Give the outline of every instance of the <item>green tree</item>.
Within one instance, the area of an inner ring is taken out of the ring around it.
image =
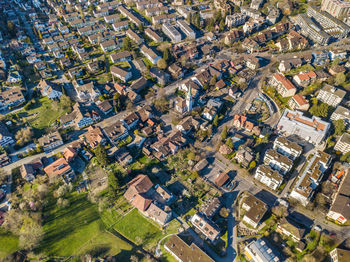
[[[225,23],[223,19],[221,19],[219,25],[221,33],[223,30],[224,32],[225,27]]]
[[[249,165],[249,169],[252,169],[256,167],[256,163],[254,159],[252,162],[251,160],[251,163]]]
[[[218,115],[215,115],[214,119],[213,120],[213,124],[216,128],[218,125],[218,120],[219,122]]]
[[[209,84],[211,85],[209,86],[214,86],[216,84],[217,80],[217,78],[215,74],[210,80]]]
[[[158,60],[157,63],[158,68],[163,69],[163,70],[167,68],[167,62],[162,58]]]
[[[329,113],[330,109],[329,105],[321,102],[320,104],[316,98],[312,98],[311,100],[312,102],[312,106],[309,111],[312,115],[320,117],[327,117]]]
[[[101,166],[105,167],[108,163],[109,162],[107,153],[104,147],[100,144],[99,144],[94,151],[96,157],[98,162],[99,162]]]
[[[127,51],[131,51],[132,47],[132,45],[131,41],[129,37],[125,37],[123,40],[122,45],[123,49]]]
[[[343,119],[338,119],[340,120],[333,121],[334,129],[335,129],[334,134],[335,136],[342,135],[345,131],[346,127]]]
[[[117,172],[110,172],[108,176],[108,188],[110,197],[115,198],[119,192],[120,186],[120,180],[121,174],[118,170]]]
[[[170,60],[170,53],[168,48],[165,48],[164,52],[163,53],[163,59],[167,62],[171,61]]]
[[[144,32],[144,27],[142,23],[138,26],[138,30],[142,33]]]
[[[224,126],[223,131],[222,129],[221,136],[222,140],[225,140],[227,137],[227,132],[228,134],[227,127],[228,126]]]
[[[335,81],[337,85],[341,85],[344,84],[345,80],[346,82],[346,77],[344,73],[342,72],[341,72],[337,74],[335,78]]]
[[[230,148],[233,149],[234,145],[233,144],[232,138],[230,137],[229,137],[226,142],[225,144]]]
[[[191,161],[195,160],[195,153],[193,152],[189,152],[187,156],[188,160],[193,160]]]
[[[10,35],[12,38],[16,36],[17,30],[16,26],[12,21],[8,21],[7,23],[8,31]]]

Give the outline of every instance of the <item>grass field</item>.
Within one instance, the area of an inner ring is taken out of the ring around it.
[[[105,230],[105,226],[97,210],[96,206],[90,203],[83,194],[78,195],[74,194],[70,199],[70,205],[65,208],[58,208],[54,200],[47,211],[48,215],[44,221],[45,236],[37,251],[52,256],[67,256],[84,254],[88,252],[96,254],[111,255],[115,255],[124,250],[129,251],[133,248],[129,244]],[[107,216],[108,225],[115,218],[111,213]]]
[[[4,258],[17,250],[18,250],[18,238],[10,233],[5,232],[4,230],[0,228],[0,261],[2,257],[3,258]]]
[[[158,241],[162,237],[162,233],[160,229],[141,215],[136,208],[134,209],[125,216],[116,224],[115,223],[114,229],[132,241],[137,244],[141,244],[147,249],[155,247]]]
[[[19,116],[26,118],[34,128],[39,129],[44,129],[48,127],[52,124],[61,116],[65,114],[68,110],[64,110],[60,102],[53,101],[46,97],[42,97],[44,98],[40,98],[33,108],[26,110],[24,109],[19,112]]]

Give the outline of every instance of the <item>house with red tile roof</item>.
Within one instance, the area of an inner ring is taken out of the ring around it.
[[[309,85],[317,79],[317,76],[315,72],[313,71],[310,71],[306,72],[302,72],[294,76],[293,79],[299,86],[304,87],[308,86]]]
[[[295,94],[293,97],[292,96],[288,102],[289,107],[293,110],[307,111],[309,107],[310,106],[308,101],[303,96],[299,94]]]
[[[60,158],[55,161],[49,165],[44,168],[44,172],[49,176],[50,181],[54,181],[57,179],[62,177],[66,183],[68,183],[74,179],[75,175],[74,171],[72,169],[68,163],[64,158]]]
[[[271,85],[275,87],[276,87],[277,91],[282,97],[286,97],[293,96],[296,92],[296,88],[289,79],[287,79],[284,75],[279,73],[275,73],[272,78],[270,82]]]

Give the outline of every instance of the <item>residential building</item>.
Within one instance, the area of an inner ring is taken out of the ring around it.
[[[126,30],[129,28],[128,21],[121,21],[119,22],[113,23],[113,25],[112,26],[115,31],[118,32]]]
[[[125,61],[131,61],[132,56],[130,52],[128,51],[121,51],[123,52],[114,53],[110,55],[110,60],[111,58],[112,63],[117,63]]]
[[[108,126],[103,129],[104,133],[112,145],[117,146],[118,142],[123,139],[125,139],[128,135],[128,131],[124,126],[123,124],[119,122],[116,122]]]
[[[152,77],[156,78],[158,83],[163,86],[167,84],[170,80],[170,75],[162,70],[161,70],[156,67],[151,67],[153,68],[150,68],[149,72]]]
[[[346,95],[346,91],[336,88],[335,87],[328,84],[325,84],[323,88],[319,91],[319,93],[317,97],[318,100],[329,105],[333,107],[337,107],[341,102],[345,96]]]
[[[339,139],[334,147],[334,150],[339,151],[344,154],[350,152],[350,135],[348,133],[344,133]]]
[[[201,205],[201,213],[206,216],[209,220],[210,219],[216,215],[219,211],[222,205],[220,200],[218,197],[214,197],[207,200]]]
[[[139,122],[140,119],[138,115],[134,112],[132,112],[123,119],[121,120],[125,127],[129,130],[130,130],[136,127],[136,126]]]
[[[304,87],[308,86],[309,85],[316,80],[317,76],[315,72],[313,71],[310,71],[306,72],[302,72],[294,76],[293,79],[299,86]]]
[[[291,58],[293,59],[283,60],[279,63],[279,64],[278,70],[281,72],[287,72],[294,68],[301,67],[299,66],[303,65],[303,62],[301,58]]]
[[[328,131],[330,127],[329,123],[324,121],[319,118],[314,116],[310,118],[303,116],[301,112],[297,111],[293,111],[286,109],[283,114],[277,126],[277,127],[280,132],[292,135],[292,134],[297,135],[301,138],[310,142],[314,144],[320,144],[326,136]]]
[[[145,45],[142,45],[140,50],[143,55],[148,59],[150,60],[150,61],[153,65],[157,65],[157,61],[160,59],[160,56],[159,56],[150,48]]]
[[[237,27],[244,24],[246,21],[248,17],[247,15],[240,13],[236,13],[232,15],[227,15],[225,21],[225,25],[230,28],[233,27]]]
[[[153,41],[156,43],[159,43],[163,41],[163,38],[160,36],[154,31],[150,28],[146,28],[144,31],[146,35],[147,36]]]
[[[331,161],[331,156],[321,151],[317,151],[308,162],[306,162],[303,169],[302,168],[302,173],[298,175],[297,181],[291,193],[290,192],[290,197],[298,200],[301,204],[305,206],[309,204],[313,198],[314,192],[319,185],[322,179],[324,173],[328,168]]]
[[[305,36],[310,38],[311,39],[316,43],[317,43],[321,45],[327,45],[331,38],[332,37],[321,28],[309,17],[304,13],[297,15],[295,19],[296,24],[297,24],[301,27],[301,31]]]
[[[25,102],[25,98],[20,88],[18,87],[14,87],[16,88],[13,88],[0,92],[0,111],[5,110],[11,109],[20,105],[24,103]]]
[[[244,146],[240,146],[236,153],[234,157],[235,160],[245,168],[248,168],[250,163],[255,159],[255,155],[252,149],[248,147]]]
[[[7,154],[6,153],[2,153],[1,155],[0,153],[0,167],[3,167],[11,163],[11,161]]]
[[[197,213],[191,218],[191,222],[193,226],[203,234],[206,238],[207,239],[213,242],[218,238],[220,234],[220,230],[217,225],[212,222],[204,217],[204,216],[198,213]]]
[[[73,106],[73,110],[71,113],[64,115],[60,117],[60,121],[61,125],[65,128],[75,128],[80,129],[84,127],[88,126],[100,120],[100,116],[99,115],[96,111],[92,110],[91,111],[81,107],[79,103],[77,103]]]
[[[260,165],[256,170],[254,177],[255,179],[264,184],[273,190],[277,190],[281,185],[283,181],[283,176],[269,166],[265,165]]]
[[[88,101],[92,102],[101,95],[100,91],[95,86],[93,82],[92,81],[85,84],[78,84],[78,82],[74,82],[74,87],[77,94],[77,97],[82,101]]]
[[[8,130],[6,126],[2,123],[0,121],[0,145],[1,147],[5,147],[7,146],[15,143],[11,134]]]
[[[158,6],[160,7],[149,8],[145,10],[145,12],[146,16],[153,17],[153,16],[157,16],[163,14],[168,14],[169,12],[169,8],[166,6]]]
[[[306,230],[295,223],[292,219],[284,217],[279,223],[276,230],[279,233],[284,235],[288,237],[291,237],[294,242],[300,242],[304,236]]]
[[[163,209],[153,203],[151,203],[147,210],[144,213],[146,216],[150,218],[156,222],[162,227],[166,225],[171,219],[172,215],[172,212],[170,208],[168,207]],[[167,208],[167,212],[166,210]]]
[[[110,69],[111,74],[116,77],[125,82],[129,81],[132,77],[132,72],[130,71],[126,71],[116,66],[112,66]]]
[[[316,21],[317,23],[321,28],[323,30],[331,35],[332,40],[338,40],[347,37],[350,31],[350,27],[342,21],[335,18],[333,16],[326,12],[322,11],[319,10],[319,7],[309,5],[307,11],[307,15]]]
[[[287,97],[294,96],[296,92],[296,88],[289,79],[288,79],[283,75],[279,73],[275,73],[271,79],[270,84],[276,87],[278,93],[283,97]]]
[[[51,133],[42,137],[38,139],[39,145],[42,147],[45,152],[49,152],[58,147],[64,144],[61,136],[58,131],[55,132]]]
[[[214,262],[214,260],[209,257],[205,252],[198,247],[195,243],[191,243],[191,245],[189,245],[184,241],[177,235],[172,235],[169,239],[165,244],[164,247],[177,261],[182,262]]]
[[[50,181],[54,181],[58,179],[59,178],[63,178],[63,179],[67,184],[73,180],[75,176],[75,174],[73,170],[66,160],[62,157],[61,157],[46,167],[45,166],[44,171],[48,176],[50,180]]]
[[[182,39],[180,32],[172,25],[169,23],[163,23],[162,26],[162,30],[165,35],[170,38],[170,39],[173,43],[177,43],[181,41]]]
[[[344,224],[348,221],[350,220],[350,179],[349,170],[348,170],[346,175],[342,180],[334,197],[330,208],[328,214],[327,212],[327,217],[339,223]]]
[[[126,17],[133,23],[138,27],[143,24],[143,22],[135,16],[132,12],[132,11],[127,10],[124,6],[120,6],[119,5],[118,10],[122,15]]]
[[[120,15],[118,14],[111,14],[113,15],[104,16],[104,19],[106,23],[113,24],[120,21]]]
[[[20,168],[20,172],[23,179],[24,179],[28,182],[32,182],[35,178],[35,172],[33,166],[30,164],[23,164]]]
[[[171,13],[173,14],[162,14],[157,16],[153,16],[152,19],[152,24],[155,25],[166,23],[170,23],[175,22],[177,18],[177,14],[175,13]]]
[[[98,145],[102,144],[102,146],[105,142],[105,138],[101,128],[100,127],[91,125],[90,127],[89,125],[87,132],[79,136],[80,140],[87,146],[92,147],[90,148],[95,149]]]
[[[133,179],[127,184],[128,188],[126,192],[124,194],[125,199],[129,202],[135,207],[139,210],[143,212],[147,210],[147,208],[151,205],[152,201],[149,197],[148,193],[153,186],[152,182],[147,175],[140,174]]]
[[[350,110],[346,108],[341,106],[337,106],[336,110],[333,112],[330,118],[333,121],[340,120],[340,119],[344,120],[347,125],[349,125],[350,123]]]
[[[286,156],[283,155],[279,153],[273,149],[268,149],[264,157],[264,163],[265,165],[269,165],[270,167],[284,175],[290,171],[293,166],[293,161]]]
[[[41,79],[37,87],[39,87],[38,88],[43,96],[46,96],[50,98],[51,99],[59,99],[63,94],[62,89],[52,84],[50,84],[45,80]]]
[[[136,7],[138,10],[142,10],[146,9],[153,8],[160,6],[160,2],[157,0],[149,0],[145,1],[141,0],[142,1],[137,1],[136,3]]]
[[[308,110],[310,106],[309,102],[305,99],[305,97],[299,94],[295,94],[295,95],[291,97],[288,101],[288,106],[293,110],[306,111]]]
[[[126,35],[134,42],[138,45],[142,44],[144,42],[143,38],[142,38],[136,33],[130,29],[129,29],[126,31]]]
[[[250,5],[250,9],[251,8],[255,10],[259,10],[262,6],[264,2],[264,0],[252,0]]]
[[[297,143],[293,142],[285,137],[281,136],[280,136],[274,141],[273,148],[273,149],[277,151],[279,153],[288,157],[293,160],[297,159],[302,153],[303,152],[303,148],[299,145]]]
[[[244,200],[242,205],[242,209],[246,211],[243,217],[243,221],[248,224],[254,228],[258,226],[266,212],[268,208],[266,204],[262,201],[253,195],[249,194]]]
[[[350,2],[349,2],[345,0],[322,0],[321,6],[321,10],[324,11],[328,12],[331,15],[337,18],[343,18],[349,15],[350,13]]]
[[[196,34],[195,32],[188,23],[184,20],[177,20],[177,22],[176,24],[180,29],[187,37],[189,39],[194,39],[196,38]]]
[[[259,262],[280,262],[285,261],[281,254],[275,248],[271,243],[269,243],[267,239],[263,237],[257,240],[255,240],[250,243],[246,246],[244,250],[245,250],[244,254],[248,260],[248,261]]]
[[[338,248],[334,248],[330,253],[331,261],[334,262],[348,262],[350,259],[350,250]]]
[[[112,40],[108,40],[101,43],[100,46],[103,51],[103,52],[107,53],[105,52],[110,52],[119,48],[121,47],[119,46],[118,45],[115,40],[111,39]]]

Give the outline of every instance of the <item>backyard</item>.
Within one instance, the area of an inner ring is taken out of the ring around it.
[[[18,249],[18,238],[10,233],[8,233],[4,231],[0,227],[0,261],[3,257],[4,258],[14,252]]]
[[[73,194],[70,198],[70,206],[63,208],[59,208],[54,201],[49,205],[43,226],[45,233],[44,239],[36,251],[42,253],[52,256],[65,257],[73,255],[78,255],[89,253],[104,255],[115,255],[124,250],[130,251],[133,248],[126,242],[105,230],[106,224],[110,225],[115,218],[113,214],[104,213],[102,220],[96,206],[88,201],[85,194]]]
[[[67,113],[70,109],[61,101],[60,102],[51,100],[47,97],[43,97],[33,104],[30,109],[23,109],[17,113],[21,118],[30,123],[32,127],[41,130],[50,127],[55,121],[59,119],[59,117]]]
[[[137,209],[133,209],[117,223],[115,224],[114,229],[124,236],[138,245],[142,244],[146,249],[149,249],[156,246],[158,240],[161,238],[162,234],[161,230],[156,226],[150,222],[140,214]]]

